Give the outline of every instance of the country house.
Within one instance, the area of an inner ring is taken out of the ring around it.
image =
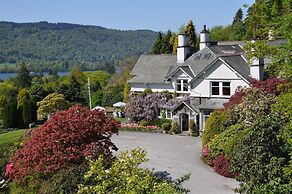
[[[206,121],[212,111],[218,109],[222,109],[224,104],[235,91],[239,87],[248,87],[252,77],[259,80],[263,80],[265,75],[263,71],[264,64],[268,62],[268,59],[259,60],[255,59],[249,63],[245,54],[242,49],[244,43],[239,41],[235,42],[217,42],[215,43],[210,41],[209,33],[205,25],[203,30],[200,34],[200,49],[196,53],[189,45],[189,40],[186,34],[182,34],[178,36],[178,42],[177,55],[168,54],[158,55],[142,55],[139,59],[131,72],[132,78],[129,82],[131,87],[131,92],[143,92],[147,87],[154,92],[161,92],[166,90],[172,93],[176,93],[178,97],[189,96],[188,100],[183,100],[174,107],[166,108],[167,113],[166,117],[175,121],[179,124],[181,132],[189,132],[190,122],[192,119],[201,133]]]

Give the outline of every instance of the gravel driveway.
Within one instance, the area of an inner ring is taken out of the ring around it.
[[[171,135],[137,132],[120,132],[120,135],[114,135],[112,139],[119,149],[119,151],[127,149],[131,149],[138,146],[147,149],[149,161],[143,164],[143,167],[152,169],[153,167],[157,171],[167,171],[172,178],[178,178],[187,173],[191,173],[191,177],[190,180],[185,182],[183,186],[191,190],[190,193],[199,194],[223,194],[234,193],[233,189],[238,186],[238,182],[233,179],[223,177],[214,172],[214,170],[208,166],[203,164],[200,159],[201,138],[197,137],[175,135]]]

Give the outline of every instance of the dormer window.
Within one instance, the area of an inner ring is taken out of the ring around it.
[[[230,82],[219,82],[215,81],[217,82],[211,82],[211,95],[214,96],[229,96],[231,95],[231,91]]]
[[[185,92],[189,91],[188,86],[188,80],[184,79],[178,79],[176,82],[176,90],[180,92]]]

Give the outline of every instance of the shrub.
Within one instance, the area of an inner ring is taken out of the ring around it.
[[[129,98],[126,108],[125,106],[126,115],[133,121],[138,122],[142,120],[145,120],[150,121],[156,119],[159,113],[159,108],[158,110],[159,105],[163,105],[167,103],[171,97],[171,95],[166,93],[144,93],[142,94],[133,94],[129,96]]]
[[[240,192],[245,192],[249,193],[253,191],[257,186],[267,184],[269,181],[279,179],[283,176],[283,167],[288,165],[289,160],[289,156],[286,150],[285,142],[283,138],[280,134],[283,132],[284,125],[283,120],[276,115],[268,115],[254,121],[253,125],[251,126],[250,131],[242,143],[237,146],[233,151],[231,160],[232,164],[232,169],[234,173],[239,173],[237,180],[244,183],[240,188]]]
[[[140,124],[141,127],[146,127],[147,125],[147,121],[141,121]]]
[[[195,122],[192,118],[190,121],[190,127],[191,135],[195,137],[198,137],[199,136],[199,132],[197,128],[196,127]]]
[[[224,131],[226,123],[227,123],[228,119],[228,117],[226,113],[221,111],[214,111],[216,112],[212,112],[209,118],[207,119],[205,127],[203,132],[202,139],[202,143],[203,147],[205,145],[218,134]]]
[[[254,121],[258,118],[262,116],[268,115],[270,112],[271,105],[273,104],[275,100],[275,96],[272,94],[268,94],[265,92],[257,88],[249,88],[245,90],[245,95],[243,98],[241,103],[235,106],[228,111],[229,117],[230,118],[228,122],[231,125],[239,123],[243,124],[246,127],[250,127]]]
[[[43,193],[60,193],[73,194],[77,193],[78,189],[78,184],[81,184],[84,179],[83,180],[84,175],[88,169],[88,168],[87,164],[82,164],[80,165],[75,165],[67,169],[62,170],[56,173],[51,177],[47,180],[42,183],[40,188],[40,192]]]
[[[252,79],[250,83],[251,85],[251,87],[258,88],[267,93],[277,95],[279,94],[278,87],[279,85],[287,83],[287,81],[281,78],[271,77],[270,77],[263,81],[261,81],[254,79]]]
[[[172,124],[171,128],[171,132],[175,134],[178,133],[179,133],[179,126],[177,122],[173,121]]]
[[[180,187],[181,181],[172,181],[164,177],[159,177],[155,176],[153,172],[147,169],[141,168],[138,166],[142,163],[148,160],[146,157],[146,151],[140,148],[135,149],[130,151],[125,151],[119,154],[113,162],[109,164],[107,160],[102,157],[100,157],[96,160],[90,162],[90,170],[84,175],[84,179],[83,183],[79,185],[79,194],[86,193],[113,193],[117,194],[132,193],[185,193],[188,191]]]
[[[210,151],[208,145],[206,145],[202,148],[201,153],[201,158],[204,163],[211,166],[213,165],[213,162],[210,156]]]
[[[170,129],[171,125],[168,123],[164,123],[162,126],[162,130],[166,132],[168,132]]]
[[[25,142],[22,149],[18,150],[12,160],[14,167],[11,177],[13,179],[18,179],[30,174],[35,173],[42,175],[50,174],[75,164],[80,164],[85,162],[87,157],[96,158],[103,154],[105,158],[112,158],[112,150],[117,150],[116,146],[110,140],[112,134],[118,132],[118,123],[112,118],[107,116],[103,111],[95,110],[92,111],[87,108],[76,106],[68,110],[59,112],[53,115],[52,118],[39,128],[33,131],[29,140]]]
[[[228,177],[233,178],[234,176],[230,171],[230,161],[223,155],[219,155],[215,158],[214,163],[214,168],[217,173],[225,177]]]
[[[249,129],[243,129],[241,125],[238,124],[236,125],[231,126],[211,140],[209,144],[211,156],[213,159],[219,155],[223,154],[229,158],[232,157],[232,153],[237,145],[241,143],[241,142],[247,135],[249,131]]]

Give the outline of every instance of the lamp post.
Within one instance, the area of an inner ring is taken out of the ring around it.
[[[89,99],[89,103],[90,111],[92,109],[91,98],[91,92],[90,83],[90,79],[88,76],[88,87]]]

